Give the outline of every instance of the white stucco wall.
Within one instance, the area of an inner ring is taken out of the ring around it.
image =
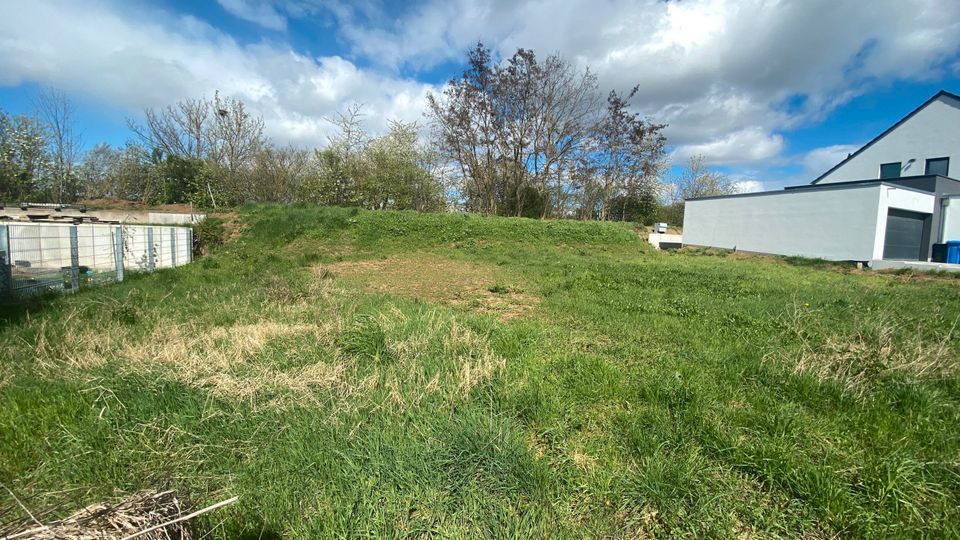
[[[960,241],[960,196],[956,196],[944,199],[942,209],[942,223],[941,236],[939,241],[943,242],[955,240]]]
[[[880,184],[868,184],[815,190],[789,190],[723,198],[686,201],[683,234],[684,245],[705,246],[782,255],[812,257],[833,260],[869,261],[882,258],[888,208],[893,208],[932,214],[935,197],[931,194]]]
[[[862,186],[822,190],[790,190],[735,197],[686,201],[683,234],[685,245],[707,246],[792,256],[816,257],[832,260],[857,260],[864,261],[873,259],[882,185],[866,185]]]
[[[925,174],[926,159],[949,157],[950,176],[960,177],[960,104],[948,96],[942,96],[925,108],[828,175],[819,180],[818,184],[879,178],[881,163],[902,162],[901,176],[915,176]]]

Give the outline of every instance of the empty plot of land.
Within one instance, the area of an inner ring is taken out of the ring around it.
[[[317,268],[319,274],[330,273],[336,277],[361,286],[371,291],[408,297],[495,314],[505,321],[531,312],[538,303],[537,297],[528,291],[519,279],[491,264],[449,258],[426,252],[421,252],[409,255],[389,257],[384,259],[348,261],[324,265]]]

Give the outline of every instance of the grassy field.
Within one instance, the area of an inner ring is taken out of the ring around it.
[[[438,537],[556,538],[779,537],[956,537],[960,535],[960,383],[958,375],[960,280],[863,272],[803,261],[653,251],[622,225],[308,208],[249,207],[238,214],[242,233],[196,264],[7,310],[0,333],[0,481],[33,508],[88,504],[154,485],[175,486],[201,505],[239,494],[240,502],[199,520],[211,538]],[[0,510],[13,502],[0,490]]]

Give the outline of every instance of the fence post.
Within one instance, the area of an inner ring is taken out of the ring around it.
[[[169,231],[171,250],[171,267],[177,267],[177,227],[170,227]]]
[[[7,225],[0,224],[0,297],[12,296],[12,286],[11,263],[9,237],[9,230]]]
[[[188,241],[187,243],[188,247],[187,254],[188,252],[187,258],[187,262],[193,262],[193,228],[191,227],[187,229],[187,234]]]
[[[70,242],[71,266],[71,289],[76,292],[79,288],[79,256],[78,233],[78,227],[75,225],[71,225],[69,230]]]
[[[114,250],[116,274],[117,281],[123,282],[124,276],[124,266],[123,243],[123,239],[122,226],[117,226],[114,230],[114,242],[115,246]]]
[[[153,225],[147,228],[147,271],[152,273],[155,269],[155,258],[154,229]]]

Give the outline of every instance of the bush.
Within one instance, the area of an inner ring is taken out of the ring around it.
[[[226,238],[226,232],[223,219],[208,217],[192,226],[193,232],[193,250],[194,256],[202,256],[208,254],[217,247],[223,244]]]

